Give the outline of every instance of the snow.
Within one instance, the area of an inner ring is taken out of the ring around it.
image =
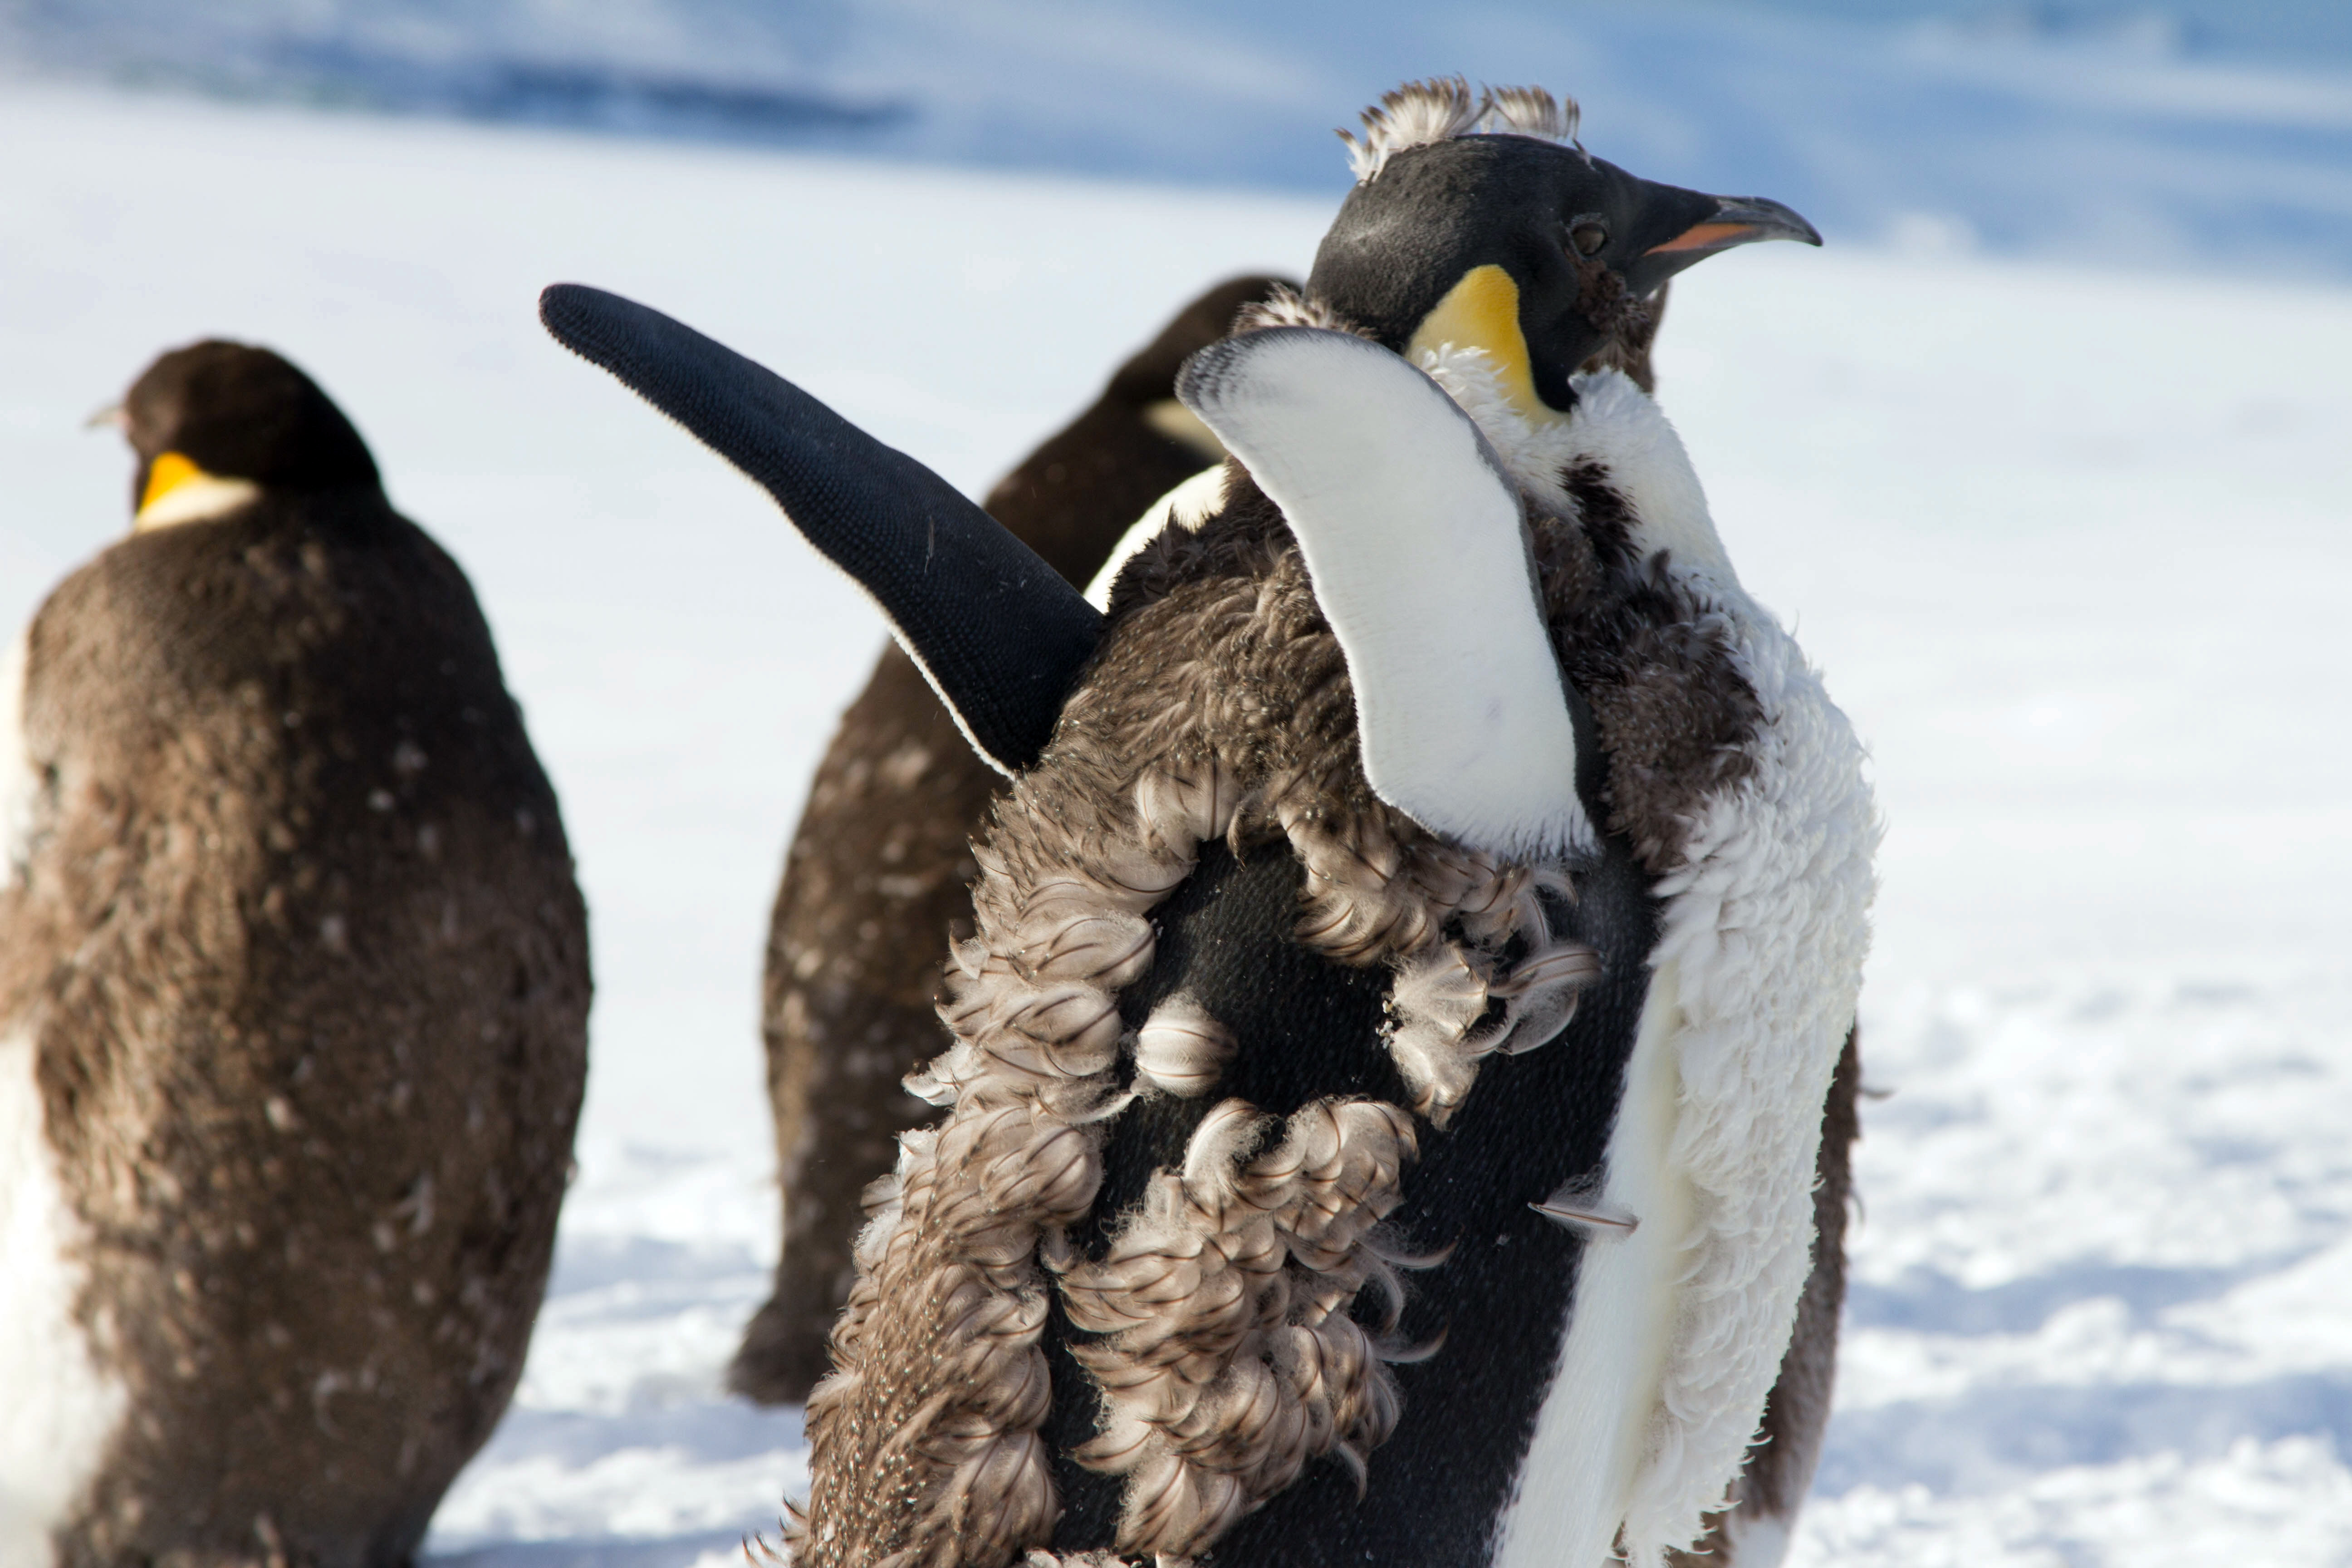
[[[1745,583],[1800,634],[1867,741],[1888,822],[1877,943],[1863,1002],[1868,1083],[1853,1290],[1837,1422],[1793,1558],[1801,1564],[2345,1563],[2352,1552],[2352,1059],[2345,887],[2352,879],[2352,741],[2343,721],[2342,598],[2352,570],[2352,289],[1847,246],[1743,251],[1679,280],[1661,350],[1662,388]],[[162,346],[217,331],[270,342],[320,376],[373,443],[394,493],[472,572],[564,808],[591,903],[599,980],[590,1100],[551,1293],[515,1408],[436,1521],[431,1561],[485,1568],[675,1568],[726,1561],[804,1479],[799,1416],[725,1400],[718,1376],[773,1256],[772,1163],[754,1020],[772,879],[814,759],[882,636],[871,611],[799,543],[755,490],[538,331],[536,289],[567,277],[639,296],[767,362],[974,492],[1090,395],[1107,367],[1213,276],[1307,264],[1331,197],[1215,192],[13,87],[0,97],[1,629],[14,630],[59,574],[127,526],[127,466],[115,440],[79,428]]]

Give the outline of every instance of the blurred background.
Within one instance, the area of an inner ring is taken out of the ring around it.
[[[2336,277],[2351,261],[2352,9],[2334,0],[2194,0],[2148,6],[2089,0],[1749,0],[1749,4],[1401,3],[1079,0],[253,0],[193,6],[163,0],[11,0],[0,8],[0,58],[43,77],[328,109],[588,128],[609,132],[1213,185],[1331,192],[1341,175],[1322,138],[1351,119],[1370,86],[1444,68],[1494,80],[1569,70],[1607,155],[1663,179],[1780,194],[1838,238],[2168,266],[2200,262]]]
[[[314,374],[371,438],[393,496],[469,569],[562,800],[590,900],[599,985],[589,1104],[552,1291],[516,1408],[436,1523],[434,1562],[487,1568],[658,1568],[725,1560],[805,1481],[799,1417],[727,1400],[718,1378],[775,1256],[773,1165],[755,1017],[768,900],[814,761],[881,640],[878,621],[745,483],[538,331],[537,289],[568,277],[640,297],[749,352],[978,495],[1202,285],[1244,269],[1303,274],[1349,177],[1333,130],[1401,79],[1451,72],[1575,95],[1588,148],[1649,178],[1789,202],[1831,242],[1738,252],[1679,280],[1658,352],[1661,387],[1750,590],[1794,625],[1870,745],[1889,834],[1863,1024],[1870,1085],[1840,1414],[1792,1561],[1809,1564],[2352,1563],[2352,753],[2342,621],[2352,561],[2352,16],[2343,0],[2200,0],[2164,5],[1827,0],[1725,4],[751,0],[0,0],[0,619],[19,626],[59,576],[128,527],[126,457],[80,425],[162,348],[211,333],[271,343]]]

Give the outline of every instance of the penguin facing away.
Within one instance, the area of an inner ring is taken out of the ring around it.
[[[826,1367],[825,1340],[851,1285],[860,1192],[894,1163],[898,1137],[931,1113],[900,1087],[903,1077],[947,1044],[939,1018],[945,933],[970,909],[968,885],[977,874],[967,844],[1002,776],[973,754],[911,660],[893,644],[845,713],[817,772],[774,900],[763,978],[762,1023],[782,1202],[782,1234],[773,1292],[750,1322],[729,1373],[730,1387],[762,1404],[800,1403]],[[992,489],[983,508],[1068,581],[1084,584],[1149,504],[1224,454],[1213,437],[1174,397],[1175,375],[1189,354],[1228,333],[1241,307],[1266,300],[1280,279],[1243,276],[1204,290],[1116,372],[1098,398]]]
[[[1726,1507],[1790,1346],[1811,1261],[1823,1121],[1860,984],[1876,828],[1853,734],[1789,637],[1740,587],[1672,427],[1622,373],[1577,369],[1683,266],[1752,239],[1819,237],[1786,207],[1642,182],[1569,144],[1573,112],[1538,91],[1412,86],[1368,114],[1355,188],[1318,253],[1307,293],[1189,362],[1178,391],[1234,458],[1120,565],[1097,610],[948,486],[758,367],[646,308],[572,285],[541,297],[548,325],[763,484],[812,542],[868,590],[977,750],[1012,776],[976,854],[975,937],[956,946],[950,1047],[910,1083],[944,1111],[874,1190],[831,1374],[809,1399],[813,1491],[791,1550],[808,1567],[1198,1559],[1286,1565],[1654,1563],[1696,1542]],[[1735,1562],[1778,1555],[1773,1519],[1715,1538]]]
[[[389,504],[358,432],[309,377],[272,352],[215,340],[164,354],[136,381],[117,416],[137,456],[134,531],[68,577],[39,608],[0,677],[0,791],[7,880],[0,890],[0,1559],[13,1564],[393,1567],[410,1562],[438,1500],[508,1404],[544,1286],[583,1081],[589,983],[584,917],[555,800],[504,685],[487,625],[457,563]]]

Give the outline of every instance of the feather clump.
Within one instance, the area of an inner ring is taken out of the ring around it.
[[[1514,867],[1435,838],[1373,797],[1360,767],[1348,671],[1292,542],[1247,491],[1198,533],[1178,531],[1147,544],[1118,586],[1107,643],[1039,764],[1015,781],[975,852],[977,937],[958,946],[945,1017],[956,1040],[908,1086],[947,1110],[941,1125],[904,1138],[899,1171],[872,1190],[855,1287],[833,1342],[836,1371],[810,1398],[813,1494],[790,1543],[800,1568],[1006,1568],[1049,1543],[1061,1510],[1042,1428],[1053,1405],[1042,1338],[1056,1284],[1074,1320],[1116,1324],[1086,1364],[1111,1410],[1125,1413],[1118,1447],[1087,1458],[1129,1477],[1119,1542],[1173,1559],[1197,1554],[1319,1455],[1360,1465],[1397,1418],[1382,1330],[1356,1322],[1356,1297],[1369,1288],[1395,1307],[1394,1279],[1373,1229],[1395,1205],[1423,1113],[1443,1125],[1488,1052],[1525,1033],[1507,1017],[1520,995],[1571,1000],[1583,971],[1553,953],[1542,904],[1560,868]],[[1149,913],[1195,868],[1203,844],[1222,837],[1237,854],[1285,843],[1305,872],[1296,940],[1350,967],[1404,966],[1435,951],[1459,953],[1455,1014],[1413,1034],[1393,1015],[1389,1041],[1413,1103],[1317,1102],[1285,1122],[1242,1104],[1215,1109],[1181,1173],[1165,1173],[1126,1255],[1082,1258],[1069,1232],[1097,1205],[1108,1130],[1139,1092],[1211,1094],[1226,1046],[1206,1020],[1171,1015],[1166,1039],[1136,1037],[1130,1082],[1117,994],[1150,970],[1157,945]],[[1504,1003],[1503,1033],[1488,1019],[1481,995]]]
[[[1103,1390],[1105,1429],[1076,1456],[1090,1468],[1129,1477],[1118,1542],[1119,1551],[1189,1558],[1210,1547],[1234,1521],[1296,1480],[1308,1460],[1328,1455],[1343,1459],[1362,1483],[1368,1454],[1393,1430],[1400,1408],[1382,1355],[1405,1353],[1355,1321],[1349,1310],[1360,1289],[1377,1288],[1387,1300],[1381,1335],[1394,1331],[1402,1289],[1369,1235],[1402,1201],[1402,1169],[1417,1150],[1412,1118],[1400,1107],[1366,1100],[1314,1102],[1293,1115],[1270,1151],[1244,1160],[1277,1123],[1238,1099],[1215,1107],[1191,1139],[1182,1173],[1162,1171],[1149,1187],[1143,1207],[1097,1263],[1080,1263],[1063,1274],[1063,1297],[1075,1327],[1108,1337],[1075,1351]]]
[[[1383,95],[1380,103],[1362,110],[1363,138],[1343,130],[1336,132],[1348,146],[1350,166],[1360,184],[1377,177],[1391,156],[1408,149],[1475,134],[1516,134],[1573,143],[1580,115],[1577,103],[1534,86],[1472,89],[1465,78],[1457,76],[1409,82]]]

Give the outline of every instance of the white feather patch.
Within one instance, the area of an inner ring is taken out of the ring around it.
[[[0,1038],[0,1563],[45,1568],[54,1560],[50,1531],[79,1506],[127,1405],[127,1389],[98,1370],[74,1311],[84,1275],[74,1256],[80,1228],[65,1205],[44,1128],[32,1037],[22,1032]]]
[[[1620,1531],[1627,1562],[1643,1568],[1696,1540],[1738,1471],[1787,1345],[1810,1257],[1812,1178],[1826,1089],[1854,1008],[1866,947],[1878,826],[1855,735],[1792,639],[1738,584],[1679,438],[1654,403],[1614,370],[1574,378],[1580,403],[1567,420],[1529,421],[1504,397],[1486,355],[1448,345],[1423,363],[1477,422],[1508,470],[1538,502],[1576,515],[1560,475],[1591,461],[1632,506],[1634,549],[1645,558],[1664,551],[1670,574],[1724,626],[1763,711],[1748,778],[1706,802],[1689,829],[1683,862],[1657,885],[1664,903],[1652,1003],[1670,974],[1678,1026],[1654,1043],[1647,1012],[1611,1154],[1606,1194],[1641,1216],[1626,1245],[1587,1249],[1561,1364],[1503,1534],[1499,1564],[1598,1568]],[[1619,1190],[1641,1170],[1668,1173],[1689,1198],[1665,1276],[1635,1270],[1664,1226]],[[1626,1302],[1643,1302],[1667,1333],[1646,1397],[1613,1407],[1631,1363],[1591,1352],[1634,1344]],[[1652,1125],[1642,1053],[1654,1044],[1679,1088],[1666,1129]],[[1570,1444],[1565,1435],[1613,1418],[1624,1425]]]
[[[1745,1507],[1730,1516],[1727,1523],[1722,1568],[1780,1568],[1790,1544],[1790,1519],[1781,1515],[1761,1514]]]
[[[1721,606],[1736,633],[1735,649],[1764,710],[1751,777],[1707,803],[1689,834],[1683,868],[1662,880],[1663,933],[1653,962],[1676,966],[1686,1026],[1676,1043],[1683,1103],[1670,1159],[1692,1184],[1696,1209],[1678,1269],[1684,1283],[1674,1342],[1627,1510],[1625,1536],[1638,1568],[1696,1539],[1740,1467],[1789,1342],[1810,1259],[1813,1179],[1824,1097],[1855,1007],[1867,944],[1879,827],[1853,732],[1792,639],[1727,578],[1702,565],[1681,574],[1686,585]]]
[[[1734,575],[1727,556],[1713,525],[1702,487],[1675,429],[1656,404],[1628,377],[1612,368],[1570,378],[1580,401],[1569,416],[1530,420],[1512,403],[1487,351],[1447,344],[1422,354],[1421,365],[1475,419],[1515,479],[1540,503],[1568,517],[1576,511],[1560,478],[1575,464],[1591,462],[1604,470],[1641,520],[1638,546],[1644,554],[1667,549],[1677,564],[1708,564],[1727,577]]]
[[[262,491],[253,480],[201,475],[181,483],[139,510],[134,520],[134,532],[222,518],[256,500]]]
[[[1115,582],[1130,560],[1170,525],[1194,531],[1224,506],[1226,498],[1225,474],[1222,463],[1191,476],[1154,502],[1123,535],[1086,590],[1086,598],[1095,608],[1107,613]]]
[[[1423,826],[1473,847],[1532,861],[1586,852],[1594,837],[1575,791],[1575,738],[1531,569],[1519,498],[1478,428],[1432,380],[1387,350],[1346,332],[1284,327],[1248,334],[1206,348],[1188,363],[1178,390],[1277,504],[1300,544],[1318,603],[1339,639],[1354,685],[1363,766],[1376,794]]]
[[[1676,1274],[1692,1215],[1692,1188],[1669,1157],[1677,1124],[1675,1042],[1683,1024],[1671,965],[1652,979],[1606,1156],[1600,1205],[1634,1216],[1638,1224],[1607,1245],[1586,1245],[1578,1267],[1568,1333],[1498,1542],[1495,1568],[1597,1568],[1608,1559],[1625,1511],[1670,1351],[1680,1294]]]
[[[23,873],[27,860],[39,781],[31,763],[24,731],[29,626],[14,639],[5,654],[0,654],[0,889]]]

